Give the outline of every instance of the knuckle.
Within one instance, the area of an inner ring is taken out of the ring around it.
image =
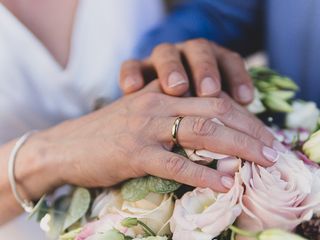
[[[153,107],[157,104],[163,100],[163,94],[152,92],[148,92],[143,94],[136,99],[136,104],[138,104],[138,105],[148,109],[153,106]]]
[[[122,63],[122,68],[125,68],[134,67],[138,65],[138,61],[137,60],[129,59],[131,60],[126,60],[126,61]]]
[[[213,111],[221,115],[226,115],[231,113],[233,109],[232,102],[229,100],[225,98],[217,98],[213,99],[213,104],[211,104]]]
[[[229,55],[229,57],[235,60],[242,61],[243,59],[241,55],[239,53],[235,52],[230,52]]]
[[[186,161],[182,158],[177,156],[172,156],[166,161],[166,165],[165,168],[167,172],[171,173],[173,177],[178,176],[176,175],[181,175],[181,173],[185,172],[188,167],[188,161]]]
[[[256,139],[261,139],[263,136],[265,131],[265,127],[259,124],[252,124],[252,129],[253,137],[258,138]]]
[[[238,146],[237,147],[240,151],[244,151],[250,148],[252,148],[252,144],[250,147],[250,143],[248,137],[247,137],[243,134],[239,134],[241,133],[234,135],[233,140],[233,142],[234,146]]]
[[[204,46],[202,45],[206,46],[210,46],[210,44],[208,40],[204,38],[198,38],[194,39],[187,41],[187,44],[189,45]]]
[[[199,117],[200,118],[195,118],[195,119],[193,123],[192,132],[197,136],[213,136],[217,128],[217,125],[210,120],[212,119],[207,119]]]
[[[173,60],[170,60],[166,61],[159,65],[159,69],[166,70],[169,72],[177,70],[175,71],[181,71],[181,63],[177,62],[179,61]]]
[[[208,180],[208,176],[207,171],[204,167],[198,167],[195,171],[195,179],[197,179],[198,183],[200,186],[204,186],[207,185]]]
[[[228,51],[221,55],[222,61],[227,62],[235,62],[240,63],[238,62],[242,63],[243,61],[243,59],[240,54],[235,52],[229,51]]]
[[[212,72],[212,71],[214,67],[214,66],[213,62],[207,59],[205,60],[196,62],[195,65],[195,69],[201,69],[201,71],[208,72]]]
[[[175,48],[176,47],[172,44],[167,43],[163,43],[159,45],[154,48],[152,52],[152,55],[162,55],[166,54],[165,55],[169,53],[169,54],[173,52]]]

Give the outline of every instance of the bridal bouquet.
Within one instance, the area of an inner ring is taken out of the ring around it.
[[[121,185],[112,188],[91,190],[77,187],[71,187],[48,198],[41,199],[32,214],[39,220],[41,228],[51,237],[63,240],[170,240],[209,240],[216,239],[223,240],[242,239],[277,240],[320,239],[320,149],[319,110],[315,103],[293,99],[298,87],[291,80],[267,68],[256,68],[249,70],[255,86],[255,100],[247,108],[270,124],[270,130],[285,147],[279,154],[279,160],[271,167],[265,168],[238,158],[202,150],[183,149],[176,147],[172,150],[186,156],[191,160],[234,175],[235,183],[228,193],[218,193],[210,189],[194,188],[172,181],[150,176],[129,180]],[[275,119],[282,119],[277,125]],[[216,118],[212,120],[222,124]]]

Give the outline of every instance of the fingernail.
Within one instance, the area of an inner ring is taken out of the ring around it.
[[[135,85],[136,85],[137,82],[136,79],[130,76],[129,76],[125,78],[124,82],[124,86],[126,89],[130,88]]]
[[[278,151],[284,153],[286,153],[288,150],[283,144],[276,140],[274,140],[273,143],[273,148]]]
[[[187,80],[178,72],[172,72],[169,76],[168,80],[168,84],[169,88],[173,88],[179,85],[186,84],[187,82]]]
[[[214,94],[217,90],[218,87],[215,81],[210,77],[207,77],[203,79],[201,83],[201,95],[204,96],[208,96]]]
[[[279,156],[280,155],[276,152],[278,151],[273,150],[273,149],[266,146],[264,146],[263,149],[263,154],[268,160],[272,162],[276,162],[278,160]]]
[[[247,85],[243,84],[239,86],[238,91],[238,96],[241,100],[245,102],[249,102],[252,98],[252,93],[250,89]]]
[[[233,187],[232,186],[234,185],[234,179],[231,177],[226,176],[222,176],[221,179],[221,184],[225,187],[229,189]]]

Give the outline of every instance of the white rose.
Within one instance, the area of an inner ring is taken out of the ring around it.
[[[241,208],[239,204],[239,199],[243,192],[243,188],[240,182],[238,174],[236,174],[234,186],[230,189],[228,193],[217,193],[208,188],[204,189],[198,188],[190,192],[185,193],[182,198],[176,201],[174,212],[170,224],[171,229],[173,233],[173,240],[210,240],[218,235],[234,222],[241,212]]]
[[[112,190],[103,196],[105,197],[99,199],[99,202],[95,202],[93,208],[93,212],[99,211],[98,217],[102,218],[109,214],[116,214],[121,215],[122,219],[130,217],[138,219],[144,223],[154,231],[157,235],[161,235],[170,234],[169,223],[170,218],[171,218],[174,206],[173,195],[171,194],[164,194],[150,193],[143,199],[135,202],[131,202],[123,200],[121,193],[117,190]],[[143,229],[140,226],[131,228],[133,230],[133,234],[129,234],[130,236],[135,237],[144,233]],[[117,229],[120,231],[122,229]],[[105,205],[102,207],[100,206]]]
[[[241,204],[243,211],[237,221],[238,226],[243,229],[253,231],[260,231],[271,228],[277,228],[290,231],[303,221],[310,220],[313,215],[320,207],[320,185],[317,170],[307,166],[292,153],[290,152],[284,154],[279,152],[280,157],[276,164],[268,168],[264,168],[248,162],[245,162],[243,167],[240,170],[241,177],[245,186],[245,192],[241,200]]]
[[[287,114],[286,117],[286,126],[289,128],[301,128],[306,129],[312,131],[317,127],[318,117],[319,119],[320,114],[319,110],[314,102],[313,102],[294,101],[292,105],[293,109],[293,111]]]

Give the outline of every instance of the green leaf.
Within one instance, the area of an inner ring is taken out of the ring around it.
[[[178,146],[174,146],[172,150],[172,152],[178,154],[187,158],[188,158],[188,157],[185,151],[182,147]]]
[[[76,222],[82,217],[85,215],[89,207],[91,198],[90,195],[89,191],[87,189],[78,187],[74,191],[72,195],[71,202],[69,207],[67,213],[63,229],[64,230],[66,229]]]
[[[63,230],[64,222],[65,224],[66,214],[68,209],[70,205],[71,200],[69,196],[65,195],[60,197],[53,203],[53,207],[49,209],[49,213],[51,218],[49,222],[49,232],[47,232],[47,234],[50,239],[57,239]]]
[[[163,193],[161,194],[170,193],[175,191],[182,185],[172,180],[163,179],[158,177],[150,176],[148,178],[148,187],[149,191],[156,193]]]
[[[29,220],[35,216],[37,216],[37,221],[40,221],[45,214],[48,213],[48,209],[49,211],[47,204],[45,200],[46,199],[46,195],[43,195],[37,203],[35,207],[33,208],[31,213],[29,214],[28,218]]]
[[[293,111],[293,109],[291,105],[285,101],[280,98],[278,98],[270,96],[266,96],[264,100],[263,101],[266,106],[267,107],[271,110],[277,112],[289,112]]]
[[[121,193],[124,200],[130,201],[132,202],[140,200],[144,198],[149,194],[148,183],[148,177],[140,177],[142,178],[133,179],[129,180],[122,185],[121,189]]]

